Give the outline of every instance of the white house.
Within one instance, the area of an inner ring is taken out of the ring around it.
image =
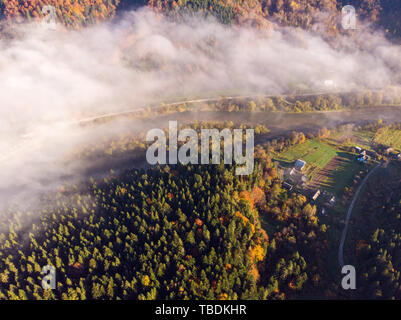
[[[295,161],[295,165],[294,166],[296,170],[301,171],[305,168],[306,164],[307,163],[303,160],[298,159],[298,160]]]

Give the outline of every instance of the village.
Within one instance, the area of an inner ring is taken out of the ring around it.
[[[324,216],[341,200],[343,205],[347,202],[345,193],[353,187],[357,185],[362,178],[383,156],[390,160],[396,160],[401,161],[401,153],[397,153],[395,149],[381,145],[374,149],[362,144],[364,146],[352,145],[346,146],[333,143],[333,141],[315,139],[294,147],[280,155],[277,159],[282,170],[283,174],[283,182],[282,187],[289,192],[296,191],[301,193],[307,197],[317,208],[317,213]]]

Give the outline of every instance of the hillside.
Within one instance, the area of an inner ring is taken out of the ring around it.
[[[273,300],[369,298],[401,299],[401,122],[401,47],[395,44],[401,34],[399,1],[369,0],[145,0],[0,0],[0,78],[3,88],[0,98],[0,166],[0,300],[205,300]],[[357,31],[341,28],[341,7],[350,3],[356,7],[359,19]],[[358,290],[344,291],[342,265],[356,265]],[[23,23],[44,21],[43,7],[54,6],[58,29]],[[48,267],[57,276],[49,289],[43,275]]]
[[[46,5],[53,5],[56,9],[57,20],[67,26],[76,28],[106,20],[112,19],[119,13],[131,8],[146,5],[158,11],[163,12],[175,18],[179,18],[184,14],[192,14],[196,12],[202,12],[206,15],[214,15],[220,22],[228,24],[234,23],[250,25],[264,28],[276,24],[311,29],[314,24],[318,23],[324,26],[331,34],[339,33],[341,18],[341,8],[348,3],[354,5],[360,18],[383,28],[390,37],[401,35],[399,17],[401,8],[397,0],[354,0],[350,1],[334,0],[314,0],[310,1],[304,0],[182,0],[175,1],[165,0],[35,0],[0,0],[0,16],[8,20],[18,21],[44,18],[40,8]]]

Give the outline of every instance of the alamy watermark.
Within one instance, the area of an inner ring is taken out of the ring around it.
[[[356,28],[356,10],[354,6],[350,5],[347,5],[342,8],[342,19],[341,24],[343,28],[343,29],[347,30],[350,29],[355,30]]]
[[[235,175],[248,175],[252,173],[254,169],[254,129],[245,129],[245,155],[243,155],[243,147],[244,145],[242,129],[234,129],[233,132],[227,128],[220,131],[217,129],[201,129],[200,136],[201,136],[200,143],[201,148],[200,155],[200,164],[210,164],[210,140],[211,146],[212,164],[220,164],[221,158],[221,139],[223,139],[224,147],[224,164],[233,164],[233,160],[237,166],[235,169]],[[155,142],[149,147],[146,153],[147,162],[152,165],[159,164],[177,164],[178,162],[182,164],[199,164],[199,144],[198,133],[193,129],[187,128],[178,132],[177,121],[169,121],[168,160],[167,157],[167,140],[165,132],[161,129],[153,129],[149,131],[146,136],[146,142]],[[178,151],[178,142],[186,142],[181,146]]]
[[[348,290],[350,289],[355,290],[356,288],[356,274],[355,267],[351,265],[344,265],[341,270],[342,274],[346,274],[345,275],[342,279],[341,285],[344,290]]]
[[[47,5],[43,7],[42,8],[42,12],[44,15],[44,17],[41,23],[44,28],[54,30],[56,29],[56,11],[54,6]]]
[[[51,289],[52,290],[56,289],[56,271],[55,267],[50,265],[47,265],[42,268],[42,274],[46,275],[42,278],[42,288],[45,290]]]

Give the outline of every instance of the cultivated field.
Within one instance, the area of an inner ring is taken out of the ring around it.
[[[315,189],[321,188],[323,185],[327,185],[329,181],[333,181],[334,179],[334,174],[336,169],[341,163],[343,159],[339,156],[335,156],[325,167],[317,171],[313,176],[311,180],[308,184],[308,187]]]
[[[313,176],[309,184],[310,187],[327,189],[326,190],[334,194],[338,197],[341,197],[344,191],[345,187],[351,185],[353,179],[355,175],[359,173],[363,168],[363,166],[355,160],[355,156],[349,153],[343,152],[338,152],[338,155],[331,160],[326,166],[326,167],[320,170],[315,174]]]

